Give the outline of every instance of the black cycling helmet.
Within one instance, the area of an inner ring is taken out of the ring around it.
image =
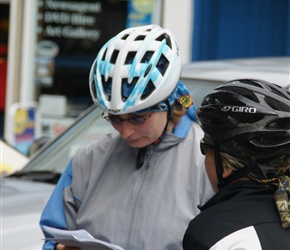
[[[214,142],[220,145],[219,150],[237,158],[246,158],[250,156],[252,161],[263,163],[275,158],[283,154],[290,154],[290,93],[284,88],[272,83],[257,79],[236,79],[225,83],[217,87],[204,98],[200,108],[197,111],[197,116],[200,124],[206,135],[211,138]],[[224,141],[226,141],[225,146],[222,146]]]

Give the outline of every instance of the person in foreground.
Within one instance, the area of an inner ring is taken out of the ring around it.
[[[197,116],[205,135],[200,144],[201,150],[205,156],[205,167],[213,188],[216,193],[207,203],[200,207],[202,212],[190,222],[183,239],[183,246],[184,250],[207,249],[223,250],[236,249],[257,250],[290,249],[290,204],[289,200],[290,194],[290,93],[279,86],[262,80],[252,79],[238,79],[224,83],[205,96],[201,105],[197,112]]]
[[[182,249],[182,238],[189,221],[199,213],[198,204],[206,202],[213,194],[204,166],[204,158],[199,149],[199,142],[204,134],[196,121],[195,108],[188,90],[179,80],[181,69],[181,61],[178,46],[171,32],[156,25],[150,25],[126,29],[107,42],[100,50],[91,68],[89,85],[93,101],[103,110],[105,119],[110,123],[116,131],[80,148],[74,156],[61,177],[41,216],[40,224],[68,230],[85,229],[94,237],[120,246],[127,250]],[[42,249],[78,249],[57,244],[53,241],[46,241]],[[45,236],[49,237],[45,231]]]

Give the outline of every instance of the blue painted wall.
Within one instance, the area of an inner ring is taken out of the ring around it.
[[[193,39],[192,50],[192,61],[231,58],[251,57],[272,56],[283,56],[290,55],[290,0],[194,0],[194,7]]]

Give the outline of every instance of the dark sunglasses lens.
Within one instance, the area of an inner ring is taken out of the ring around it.
[[[132,124],[136,125],[140,125],[145,123],[145,122],[150,116],[147,118],[142,117],[144,116],[134,116],[127,119],[121,119],[121,117],[119,116],[114,115],[111,115],[103,117],[109,122],[112,124],[121,124],[123,121],[127,121]]]
[[[131,117],[127,120],[132,124],[137,125],[143,124],[145,122],[145,118],[143,117],[133,116],[135,117]]]
[[[108,116],[106,117],[107,121],[108,121],[113,124],[120,124],[122,121],[120,117],[116,116]]]

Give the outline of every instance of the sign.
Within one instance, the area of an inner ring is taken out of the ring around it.
[[[96,28],[97,16],[102,10],[101,1],[65,1],[47,0],[45,1],[39,1],[39,8],[43,8],[43,16],[39,19],[45,24],[41,33],[46,37],[58,37],[78,39],[87,39],[92,41],[96,41],[100,38],[101,30]]]
[[[67,1],[61,0],[38,0],[37,38],[38,43],[44,40],[55,42],[59,49],[58,56],[67,55],[71,57],[75,55],[91,56],[95,57],[100,48],[104,45],[107,40],[118,33],[125,28],[127,15],[127,1],[113,0],[109,1],[105,0],[88,0],[84,1],[72,0]]]
[[[127,12],[127,1],[113,0],[87,0],[83,1],[75,0],[37,0],[36,40],[35,63],[35,83],[37,90],[38,96],[43,94],[60,95],[65,95],[68,99],[68,105],[73,101],[74,106],[82,106],[80,104],[84,104],[88,107],[92,104],[88,84],[88,77],[91,66],[101,47],[111,38],[126,28]]]
[[[37,107],[36,103],[32,102],[33,103],[16,103],[11,106],[8,111],[8,125],[7,142],[15,148],[20,152],[25,155],[29,155],[29,150],[31,145],[35,139],[39,137],[40,126],[38,114]]]
[[[152,23],[152,16],[154,0],[130,0],[132,1],[128,1],[128,12],[127,27],[132,27],[144,25],[148,25]]]

